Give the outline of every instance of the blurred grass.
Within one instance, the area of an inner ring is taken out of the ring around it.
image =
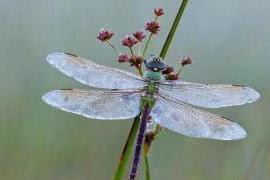
[[[97,63],[129,70],[126,66],[120,67],[114,60],[114,55],[112,51],[96,41],[96,34],[101,27],[106,27],[117,31],[116,42],[127,33],[142,27],[145,20],[150,19],[153,7],[163,6],[167,12],[162,21],[163,31],[153,46],[152,52],[158,53],[166,35],[165,31],[170,27],[172,18],[176,10],[178,1],[165,2],[160,0],[154,2],[136,1],[96,1],[38,1],[30,0],[26,2],[17,0],[7,1],[0,0],[0,101],[0,180],[24,180],[34,179],[42,180],[53,179],[57,180],[78,179],[111,179],[130,125],[131,121],[118,121],[114,122],[89,120],[78,116],[56,110],[41,102],[40,96],[48,90],[72,87],[87,88],[55,70],[44,61],[46,55],[52,51],[70,51],[92,59]],[[184,70],[184,80],[214,83],[230,83],[245,84],[258,90],[262,96],[261,100],[254,104],[233,108],[220,109],[213,111],[237,120],[248,132],[248,136],[244,141],[230,142],[216,141],[188,138],[169,131],[155,142],[149,157],[153,179],[165,179],[212,180],[243,179],[251,164],[257,159],[248,179],[266,180],[270,178],[269,129],[270,124],[269,117],[270,93],[269,74],[270,40],[269,1],[265,0],[211,1],[213,0],[197,1],[190,1],[189,8],[185,13],[181,30],[177,35],[167,61],[175,66],[177,60],[183,55],[192,55],[196,63]]]

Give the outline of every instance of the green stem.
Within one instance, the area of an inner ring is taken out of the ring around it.
[[[182,71],[184,66],[182,64],[181,66],[178,70],[177,73],[178,77],[180,75]]]
[[[137,69],[140,76],[143,76],[143,72],[142,71],[141,66],[135,65],[136,69]],[[133,51],[132,47],[129,47],[130,51],[132,56],[135,57],[134,51]]]
[[[110,47],[116,52],[121,53],[121,51],[117,49],[113,43],[111,41],[107,40],[104,42],[107,42]]]
[[[132,47],[129,47],[131,55],[134,56],[134,53]]]
[[[144,155],[144,167],[145,171],[144,169],[145,173],[145,180],[150,180],[150,170],[149,165],[148,156],[145,152]]]
[[[130,131],[124,147],[122,151],[122,152],[118,166],[114,177],[114,180],[122,180],[123,178],[124,173],[129,159],[129,157],[132,151],[134,142],[136,137],[137,132],[139,127],[140,121],[140,115],[139,115],[136,117],[135,118]]]
[[[122,180],[126,166],[127,166],[128,160],[133,147],[133,146],[136,136],[139,127],[140,119],[140,115],[138,115],[134,120],[133,124],[123,150],[122,153],[121,158],[116,171],[114,178],[114,180]],[[173,24],[161,51],[160,56],[164,59],[170,46],[178,25],[179,23],[187,3],[188,3],[188,0],[183,0],[181,5],[178,11]],[[146,177],[150,179],[149,166],[147,154],[145,157],[144,155],[145,163],[145,169]],[[145,47],[143,51],[143,58],[145,54],[148,47],[153,34],[150,34]],[[159,128],[161,127],[156,127]]]
[[[144,58],[147,50],[150,44],[151,38],[152,38],[154,34],[152,33],[151,33],[148,38],[143,51],[142,57]],[[158,18],[158,16],[155,16],[154,22],[156,22]]]
[[[172,42],[173,39],[178,26],[181,19],[184,11],[189,0],[183,0],[178,11],[173,23],[173,24],[168,35],[161,51],[159,56],[164,59]]]
[[[135,69],[137,69],[139,74],[141,75],[139,76],[143,76],[143,72],[141,68],[139,67],[137,68]]]
[[[138,45],[138,56],[141,56],[141,42],[139,42]]]
[[[153,35],[153,33],[151,33],[148,38],[144,48],[143,51],[142,57],[144,58],[147,50],[149,46],[151,39]]]
[[[164,44],[159,56],[164,59],[165,58],[169,48],[171,46],[172,42],[173,39],[178,26],[184,11],[188,2],[188,0],[183,0],[180,6],[169,33]],[[149,153],[144,153],[145,171],[145,176],[146,180],[150,180],[150,172],[148,158],[147,154]],[[160,131],[161,127],[158,125],[157,125],[154,132],[155,134],[156,137]],[[150,148],[150,146],[148,146],[148,151]],[[180,73],[182,69],[181,69],[179,73]]]
[[[163,46],[159,56],[164,59],[165,59],[167,53],[170,46],[171,46],[172,42],[173,39],[176,31],[180,22],[184,11],[186,7],[189,0],[182,0],[182,2],[178,10],[173,23],[168,35]],[[159,125],[158,126],[157,124],[156,129],[161,127]]]

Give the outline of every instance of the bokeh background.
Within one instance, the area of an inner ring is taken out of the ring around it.
[[[133,121],[100,121],[88,119],[51,108],[41,101],[40,96],[49,90],[63,88],[87,88],[74,80],[62,74],[50,66],[45,60],[46,55],[53,51],[67,51],[75,53],[101,64],[132,71],[129,67],[116,62],[114,52],[96,40],[96,35],[101,27],[110,28],[117,33],[113,39],[116,43],[128,33],[142,29],[145,22],[153,17],[152,11],[154,7],[163,6],[167,14],[161,20],[162,30],[158,37],[154,40],[149,53],[157,54],[160,50],[177,9],[181,1],[175,0],[170,1],[154,0],[147,1],[139,0],[102,0],[61,0],[55,1],[29,0],[25,1],[17,0],[0,0],[0,161],[0,180],[107,180],[112,178],[117,164],[120,152]],[[176,180],[243,180],[247,179],[266,180],[270,178],[270,148],[269,143],[270,130],[269,108],[270,102],[270,63],[269,59],[270,55],[270,0],[228,0],[224,1],[204,0],[191,0],[184,15],[182,23],[167,57],[168,62],[174,66],[182,55],[191,55],[196,63],[184,69],[183,80],[213,83],[229,83],[244,84],[254,88],[261,93],[261,98],[258,102],[240,107],[227,108],[211,111],[216,112],[235,120],[247,130],[249,136],[242,141],[229,142],[190,138],[168,131],[155,141],[150,156],[150,162],[152,179],[159,180],[169,179]]]

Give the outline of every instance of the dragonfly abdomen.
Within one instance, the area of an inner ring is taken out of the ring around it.
[[[134,154],[133,159],[132,165],[129,178],[131,180],[135,180],[137,173],[140,161],[141,153],[144,137],[144,135],[146,130],[147,124],[147,120],[151,110],[151,107],[147,104],[146,104],[142,113],[140,126],[139,131],[137,138],[137,140]]]

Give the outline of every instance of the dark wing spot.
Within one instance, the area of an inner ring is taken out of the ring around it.
[[[234,84],[231,86],[240,87],[245,87],[242,85]]]
[[[71,53],[65,52],[64,51],[65,54],[75,57],[79,57],[76,55]]]
[[[74,90],[71,88],[62,88],[64,89],[59,89],[62,90]]]
[[[222,116],[220,117],[222,118],[232,122],[236,122],[235,121],[226,117]]]

